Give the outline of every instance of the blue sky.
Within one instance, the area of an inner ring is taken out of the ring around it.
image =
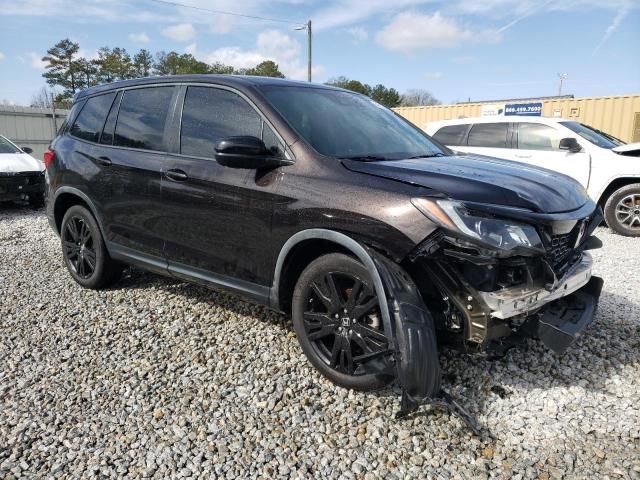
[[[132,54],[140,48],[193,53],[197,58],[209,62],[219,61],[239,67],[250,67],[265,59],[274,59],[289,78],[306,79],[306,31],[296,31],[293,22],[313,20],[314,82],[342,75],[372,84],[381,83],[402,91],[413,88],[427,89],[443,102],[551,95],[557,93],[558,73],[569,74],[563,92],[583,96],[640,93],[640,0],[446,0],[322,0],[177,0],[183,4],[285,20],[291,23],[265,21],[212,13],[145,0],[0,0],[0,100],[25,105],[43,85],[41,57],[57,40],[67,37],[79,42],[84,56],[92,57],[100,46],[124,47]]]

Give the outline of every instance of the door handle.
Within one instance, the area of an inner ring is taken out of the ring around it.
[[[99,156],[97,160],[99,164],[103,165],[104,166],[111,166],[112,164],[112,163],[111,159],[105,156]]]
[[[188,179],[188,175],[183,171],[178,169],[171,169],[166,172],[165,175],[168,178],[175,181],[184,181]]]

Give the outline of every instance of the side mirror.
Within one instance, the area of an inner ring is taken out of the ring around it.
[[[235,136],[222,139],[215,144],[215,159],[220,164],[231,168],[254,169],[275,168],[281,166],[293,164],[293,162],[287,159],[277,157],[270,151],[266,147],[263,141],[257,137],[249,136]]]
[[[33,153],[33,149],[29,147],[24,146],[20,148],[24,153],[29,154]]]
[[[581,152],[582,148],[579,144],[575,138],[570,137],[568,138],[564,138],[560,140],[559,145],[559,150],[567,150],[572,153],[576,153]]]

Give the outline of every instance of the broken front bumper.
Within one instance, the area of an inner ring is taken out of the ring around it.
[[[574,293],[546,306],[537,321],[536,335],[546,346],[558,354],[564,353],[569,347],[593,321],[599,297],[604,283],[602,279],[594,276],[586,285]]]
[[[548,290],[542,287],[535,289],[510,288],[493,292],[477,292],[491,311],[491,316],[500,319],[506,319],[521,314],[536,310],[549,303],[573,293],[588,283],[591,278],[593,261],[591,255],[585,252],[581,259],[554,289]]]
[[[44,194],[44,176],[42,172],[20,172],[16,173],[0,173],[0,201],[6,201],[26,198],[30,196],[40,196]]]

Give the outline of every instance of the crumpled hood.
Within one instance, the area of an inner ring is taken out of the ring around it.
[[[44,163],[25,153],[5,153],[0,155],[0,174],[4,173],[8,173],[31,172],[31,171],[40,172],[45,169]]]
[[[582,207],[589,199],[586,190],[576,181],[565,175],[549,170],[491,157],[467,154],[451,156],[402,160],[367,162],[352,160],[342,160],[345,167],[349,170],[412,184],[431,189],[436,193],[442,193],[453,199],[464,201],[502,205],[529,209],[541,213],[557,213],[571,211]]]

